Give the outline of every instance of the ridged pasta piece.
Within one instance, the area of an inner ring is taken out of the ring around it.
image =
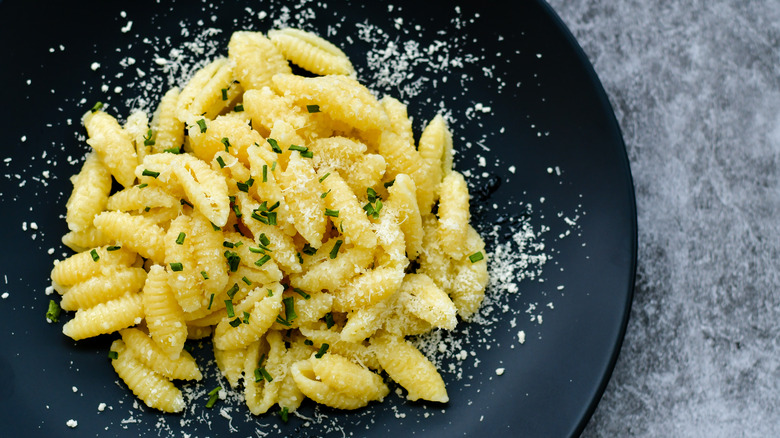
[[[427,275],[434,280],[439,287],[449,292],[452,280],[450,276],[451,266],[451,259],[448,255],[444,253],[438,238],[438,220],[432,213],[423,217],[423,249],[419,258],[420,267],[417,272]]]
[[[203,133],[198,124],[189,128],[190,145],[195,155],[205,162],[210,162],[217,152],[224,151],[239,158],[240,162],[245,166],[249,166],[247,155],[247,149],[256,145],[261,145],[265,143],[265,139],[248,125],[242,116],[237,113],[230,113],[209,121],[207,130]]]
[[[169,273],[167,280],[171,290],[183,312],[193,312],[205,305],[205,295],[202,284],[203,277],[197,265],[197,259],[193,251],[193,242],[194,234],[192,228],[191,217],[182,214],[172,221],[165,235],[165,265]],[[175,265],[177,270],[172,270]]]
[[[456,315],[457,310],[447,293],[438,287],[432,279],[424,274],[407,274],[401,287],[401,293],[402,304],[406,310],[436,327],[450,330],[454,329],[457,323]]]
[[[87,156],[80,172],[72,177],[73,190],[66,204],[66,223],[71,231],[79,232],[88,229],[92,226],[93,218],[99,213],[105,209],[112,182],[111,174],[96,152],[90,152]]]
[[[185,405],[182,393],[167,379],[141,363],[125,345],[123,341],[118,339],[112,343],[111,350],[118,354],[116,359],[112,359],[112,365],[119,376],[133,393],[149,407],[166,412],[180,412],[184,410]]]
[[[180,356],[175,359],[171,359],[168,354],[161,349],[158,344],[151,339],[147,334],[136,328],[128,328],[119,331],[125,345],[132,353],[135,357],[147,367],[169,379],[176,380],[202,380],[202,374],[194,358],[186,351],[182,351]]]
[[[151,220],[142,216],[136,216],[121,212],[110,212],[106,211],[96,216],[94,220],[95,227],[104,235],[114,241],[158,263],[164,263],[165,257],[165,250],[164,239],[165,231]]]
[[[184,143],[184,131],[185,125],[183,121],[178,118],[178,110],[180,90],[175,87],[166,92],[163,96],[152,119],[151,128],[153,132],[153,138],[154,142],[151,146],[151,153],[162,153],[166,150],[180,148]]]
[[[441,186],[438,213],[439,220],[438,229],[438,237],[441,243],[442,250],[451,257],[457,259],[463,257],[466,251],[465,244],[470,216],[469,207],[469,194],[467,185],[462,175],[458,172],[453,171],[443,179]]]
[[[386,164],[384,159],[381,155],[367,153],[366,145],[349,138],[336,136],[317,139],[309,144],[309,148],[313,151],[313,164],[322,174],[333,169],[337,170],[347,183],[354,193],[365,193],[367,188],[378,188],[384,175]]]
[[[146,272],[143,268],[123,267],[117,267],[116,269],[103,272],[73,286],[64,295],[60,304],[62,310],[77,310],[89,308],[101,303],[120,297],[126,293],[140,291],[143,287],[146,277]]]
[[[470,224],[467,228],[466,249],[467,255],[461,259],[452,261],[452,279],[448,292],[457,309],[460,316],[465,320],[470,320],[477,311],[484,297],[486,287],[489,280],[487,265],[487,260],[484,250],[484,242],[478,233]],[[468,256],[477,252],[481,252],[485,258],[472,263]]]
[[[88,135],[87,143],[96,151],[105,165],[117,181],[124,187],[131,187],[135,180],[134,170],[138,163],[137,155],[130,136],[119,124],[115,118],[102,111],[85,113],[84,122]]]
[[[224,350],[217,348],[212,344],[216,364],[222,375],[228,382],[231,388],[237,388],[244,369],[248,347]]]
[[[281,73],[292,73],[287,61],[273,43],[259,32],[239,31],[233,33],[228,45],[229,58],[235,62],[234,74],[245,90],[259,89],[272,84],[271,79],[274,74]]]
[[[73,339],[78,340],[114,332],[131,326],[140,323],[144,316],[143,299],[140,293],[127,293],[118,298],[102,303],[90,308],[77,311],[74,317],[63,326],[63,333]]]
[[[389,393],[389,389],[384,383],[380,376],[338,354],[326,353],[319,359],[313,356],[310,359],[313,371],[322,382],[339,392],[352,397],[361,398],[369,401],[376,400],[380,401]]]
[[[125,130],[130,136],[136,152],[138,162],[141,162],[144,156],[150,152],[150,146],[146,144],[148,140],[153,140],[148,136],[149,132],[149,122],[147,114],[143,111],[139,110],[134,110],[128,117],[124,127]]]
[[[138,188],[138,186],[132,186],[115,193],[109,197],[105,209],[129,212],[135,210],[143,210],[147,208],[156,208],[160,207],[169,208],[179,207],[181,202],[167,191],[161,187],[149,186],[142,188]]]
[[[295,105],[292,96],[280,96],[267,86],[257,89],[247,90],[244,94],[243,99],[245,111],[250,115],[252,122],[252,127],[262,134],[268,135],[277,121],[283,121],[296,130],[302,129],[311,123],[310,116],[300,107]]]
[[[150,336],[161,349],[172,359],[178,358],[182,350],[187,337],[187,329],[183,311],[177,301],[169,285],[169,275],[161,265],[153,265],[149,271],[143,291],[143,307]]]
[[[224,291],[228,281],[228,268],[225,262],[223,242],[223,234],[221,230],[215,230],[209,220],[199,212],[193,211],[191,215],[191,224],[192,234],[188,237],[197,263],[196,271],[203,277],[202,281],[204,296],[208,297],[212,294],[218,294]]]
[[[449,174],[452,170],[452,154],[453,144],[452,135],[442,115],[438,113],[428,124],[422,133],[418,145],[418,149],[420,156],[430,165],[430,177],[434,184],[438,185],[445,175]]]
[[[227,58],[219,57],[197,71],[182,90],[177,101],[177,118],[188,125],[195,124],[197,120],[202,118],[213,119],[219,111],[212,108],[222,97],[221,89],[227,89],[232,81],[232,64]]]
[[[320,196],[323,191],[318,179],[317,175],[309,159],[301,157],[299,153],[293,153],[290,157],[287,167],[278,177],[278,182],[282,190],[294,222],[295,227],[308,243],[316,248],[320,246],[324,235],[326,224],[325,208],[323,200]]]
[[[396,336],[402,337],[419,335],[431,331],[434,327],[431,323],[426,320],[419,317],[407,309],[405,303],[414,299],[406,290],[399,290],[398,293],[387,302],[387,311],[382,316],[382,327],[386,332]]]
[[[334,330],[336,328],[327,329],[325,323],[318,323],[300,327],[301,333],[308,339],[312,341],[314,350],[319,350],[323,344],[329,344],[328,351],[345,357],[356,363],[368,368],[376,370],[381,369],[375,355],[364,340],[364,338],[356,342],[351,342],[343,339],[340,333]]]
[[[406,253],[406,248],[405,237],[398,220],[398,214],[391,203],[383,209],[378,220],[374,222],[374,231],[377,237],[378,245],[380,250],[376,253],[377,266],[392,266],[405,270],[409,263]]]
[[[354,310],[348,314],[347,320],[341,332],[341,339],[348,342],[360,342],[372,336],[375,332],[381,328],[384,322],[383,318],[390,312],[390,305],[393,301],[392,297],[374,304],[374,305]]]
[[[292,95],[298,105],[318,105],[321,111],[333,119],[363,131],[375,129],[383,129],[389,125],[389,120],[382,107],[368,89],[354,79],[341,75],[333,75],[308,78],[290,74],[278,74],[273,77],[273,82],[282,93]]]
[[[335,74],[355,76],[355,71],[349,59],[341,49],[324,39],[312,33],[293,28],[275,30],[268,31],[268,37],[279,49],[286,58],[295,64],[308,71],[320,75],[326,75]]]
[[[404,277],[404,272],[402,268],[398,267],[392,267],[380,266],[356,276],[341,288],[330,291],[333,298],[333,310],[339,312],[346,312],[353,309],[365,307],[373,305],[388,298],[399,288]]]
[[[378,389],[366,388],[366,391],[357,395],[352,395],[342,392],[320,380],[314,369],[314,361],[321,359],[313,359],[300,361],[292,365],[291,370],[294,379],[298,387],[306,396],[319,403],[338,409],[353,410],[366,406],[370,401],[383,399],[389,393],[389,389],[385,386]],[[355,366],[360,371],[371,372],[351,363],[354,367],[345,368],[348,372],[356,371]],[[331,373],[347,374],[338,369]],[[372,381],[368,377],[361,380]],[[364,377],[361,372],[360,377]]]
[[[264,223],[254,217],[256,216],[260,217],[259,210],[260,204],[253,200],[243,193],[238,193],[236,198],[242,215],[242,221],[252,233],[254,237],[254,247],[260,243],[260,236],[265,235],[270,242],[268,246],[271,251],[269,255],[283,271],[290,273],[301,272],[301,266],[297,258],[295,245],[292,237],[282,231],[279,227]],[[260,259],[264,258],[264,254],[257,253],[248,258],[253,263],[258,263]],[[272,264],[264,263],[261,268],[270,270],[268,272],[275,272]]]
[[[397,215],[397,219],[404,234],[406,249],[406,253],[410,259],[415,260],[422,250],[423,235],[422,220],[416,197],[416,187],[412,178],[403,173],[396,175],[394,184],[388,190],[389,194],[388,203],[393,208]]]
[[[71,231],[62,236],[62,243],[64,244],[74,251],[79,252],[92,248],[108,245],[112,242],[99,232],[94,226],[90,226],[90,227],[78,232]]]
[[[291,292],[285,292],[284,298],[292,298],[292,302],[293,308],[296,314],[296,318],[291,321],[287,321],[287,324],[282,324],[276,321],[271,329],[284,330],[292,328],[297,328],[302,325],[310,324],[318,321],[331,311],[332,307],[333,298],[331,294],[316,291],[308,294],[309,298],[305,298],[301,295]]]
[[[288,366],[285,362],[285,349],[281,334],[277,331],[271,329],[264,338],[268,345],[267,358],[264,363],[259,363],[260,355],[260,341],[249,346],[244,368],[245,390],[244,394],[246,403],[249,409],[255,416],[267,412],[278,400],[278,393],[286,375]],[[254,370],[262,366],[272,379],[270,382],[266,380],[256,381]]]
[[[407,398],[412,401],[420,399],[444,403],[449,400],[443,379],[434,366],[420,351],[407,341],[400,337],[393,336],[386,333],[377,333],[371,340],[371,344],[382,367],[392,379],[408,391]]]
[[[304,273],[290,276],[291,284],[296,287],[309,291],[328,290],[334,290],[342,287],[345,283],[370,265],[373,260],[373,251],[365,248],[349,246],[345,244],[341,246],[335,258],[330,258],[330,254],[333,250],[338,239],[332,238],[322,246],[312,258],[311,265]]]
[[[336,216],[328,216],[336,228],[340,230],[345,239],[345,243],[350,243],[363,248],[372,249],[376,247],[377,241],[371,223],[356,196],[337,171],[333,170],[327,178],[323,172],[319,177],[322,181],[323,192],[328,192],[324,199],[326,208],[338,212]]]
[[[383,97],[380,101],[381,104],[390,121],[389,129],[396,134],[402,139],[414,147],[414,139],[411,119],[408,117],[407,106],[393,97],[388,95]]]
[[[283,290],[282,286],[277,283],[262,288],[263,292],[266,288],[272,291],[272,296],[265,295],[258,301],[256,301],[251,309],[248,323],[242,323],[234,327],[230,323],[228,319],[221,321],[216,327],[213,339],[215,347],[222,350],[239,348],[247,346],[261,337],[269,329],[276,319],[282,307],[282,294]],[[242,312],[236,314],[240,317]]]
[[[71,286],[84,281],[106,270],[110,270],[122,266],[129,266],[135,262],[136,258],[136,253],[125,248],[108,251],[106,246],[94,248],[94,252],[99,259],[95,260],[91,250],[78,253],[71,256],[61,261],[56,261],[51,274],[52,281],[62,286]]]

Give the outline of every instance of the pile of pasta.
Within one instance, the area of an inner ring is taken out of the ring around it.
[[[76,340],[118,332],[109,355],[117,374],[147,406],[168,412],[181,412],[186,404],[176,381],[203,379],[197,363],[185,347],[186,340],[211,337],[216,364],[233,391],[241,391],[251,413],[263,414],[276,405],[284,414],[294,412],[306,397],[337,409],[356,409],[388,396],[387,376],[405,389],[409,400],[449,401],[445,385],[435,366],[406,338],[438,329],[449,330],[478,312],[488,279],[483,240],[469,223],[469,192],[463,176],[453,169],[451,132],[442,116],[433,117],[415,142],[405,104],[389,96],[379,99],[358,82],[351,62],[339,48],[311,33],[289,28],[266,33],[238,31],[231,36],[227,57],[217,58],[197,71],[182,89],[174,88],[165,93],[151,119],[142,111],[133,112],[122,125],[97,104],[83,118],[91,148],[79,173],[72,177],[73,189],[67,204],[65,243],[77,253],[56,263],[50,276],[64,310],[76,312],[63,327],[64,334]],[[311,74],[292,74],[291,62]],[[113,180],[123,187],[112,191]]]

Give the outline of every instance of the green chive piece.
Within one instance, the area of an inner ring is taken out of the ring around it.
[[[277,164],[277,162],[275,161],[273,161],[271,166],[271,170],[272,172],[275,171]]]
[[[90,252],[90,254],[94,262],[97,262],[100,258],[100,257],[96,249],[92,249]]]
[[[102,109],[104,105],[102,102],[98,101],[93,105],[93,106],[90,111],[93,113],[94,113],[101,110]]]
[[[208,273],[205,271],[201,271],[201,273],[202,277],[206,280],[209,279]]]
[[[243,276],[242,278],[242,282],[243,280],[247,285],[251,285],[252,283],[251,279],[250,281],[246,276]]]
[[[237,327],[241,324],[241,320],[239,318],[235,318],[235,319],[230,321],[229,323],[233,328]]]
[[[217,156],[216,160],[220,166],[220,168],[224,168],[226,164],[225,163],[221,156]]]
[[[53,322],[58,322],[61,311],[61,308],[57,302],[53,300],[50,300],[46,314],[47,319]]]
[[[313,341],[309,339],[305,339],[304,342],[305,346],[306,345],[312,346],[313,345]]]
[[[221,140],[221,141],[225,147],[225,152],[229,152],[230,143],[227,137],[223,137]]]
[[[267,178],[268,167],[265,163],[262,167],[262,182],[266,183],[268,179]]]
[[[327,192],[323,192],[320,196],[323,200],[331,191],[330,188]]]
[[[317,251],[317,249],[312,247],[307,243],[308,244],[305,244],[302,250],[303,253],[309,255],[309,256],[314,255]]]
[[[293,288],[293,291],[297,293],[307,300],[311,298],[310,294],[306,293],[306,292],[299,288]]]
[[[267,246],[270,244],[270,239],[263,233],[261,233],[258,239],[262,245]]]
[[[221,228],[213,223],[212,221],[211,224],[211,225],[214,231],[221,231]]]
[[[227,314],[228,318],[233,318],[235,315],[233,305],[233,303],[231,299],[227,299],[229,300],[224,300],[226,306]]]
[[[118,352],[114,351],[109,351],[108,353],[108,357],[113,360],[118,359]]]
[[[222,100],[224,101],[228,100],[228,96],[227,93],[228,89],[224,88],[222,89],[221,90]]]
[[[332,249],[329,254],[330,258],[331,259],[335,259],[337,256],[340,248],[343,243],[344,242],[340,239],[336,241],[336,243]]]
[[[394,184],[395,180],[395,179],[392,180],[388,182],[386,182],[382,185],[386,188],[388,188]]]
[[[366,189],[367,193],[367,197],[369,202],[375,202],[378,197],[379,197],[375,190],[373,188],[369,187]]]
[[[164,152],[168,153],[177,154],[181,154],[181,148],[179,147],[173,147],[165,149],[164,148]]]
[[[155,140],[153,139],[152,138],[152,129],[148,129],[146,136],[143,137],[144,141],[144,143],[143,141],[144,146],[150,146],[155,144]]]
[[[224,254],[224,255],[228,262],[231,272],[235,272],[237,269],[240,262],[240,257],[237,253],[227,250],[226,250]]]
[[[333,316],[331,312],[329,312],[325,314],[325,319],[326,325],[328,329],[332,327],[335,323]]]
[[[288,409],[287,407],[283,407],[280,411],[280,416],[283,422],[287,423],[288,421]]]
[[[268,297],[272,297],[273,295],[273,290],[271,289],[267,289],[268,294],[267,292]]]
[[[288,150],[295,151],[304,152],[308,150],[308,148],[307,147],[291,144],[288,149]]]
[[[272,149],[275,153],[279,154],[283,153],[282,149],[279,147],[278,142],[274,139],[269,137],[266,141],[269,143]]]
[[[209,303],[207,309],[210,310],[213,304],[213,299],[214,301],[215,294],[211,293]]]
[[[145,169],[142,171],[142,175],[145,176],[150,176],[154,178],[157,178],[160,174],[160,172],[153,171],[147,170],[149,169]]]
[[[265,368],[261,368],[261,372],[263,376],[263,378],[269,382],[273,381],[273,377],[268,372]]]
[[[209,397],[209,398],[205,406],[210,409],[214,406],[216,402],[219,398],[219,392],[222,388],[218,386],[212,390],[208,393]]]
[[[243,311],[243,317],[242,322],[245,324],[249,324],[250,314],[249,312],[245,311]]]
[[[175,263],[170,263],[171,270],[175,272],[181,271],[183,270],[183,266],[182,263],[174,262]]]
[[[110,246],[105,249],[108,251],[115,251],[121,249],[121,246],[117,245],[113,245],[115,246]]]
[[[319,105],[313,104],[311,105],[306,105],[307,111],[310,113],[315,113],[320,112],[320,110]]]
[[[180,232],[175,242],[177,242],[175,243],[181,245],[183,244],[186,237],[186,235],[184,232]]]
[[[181,199],[180,202],[181,205],[186,205],[192,208],[194,208],[193,204],[192,204],[186,200],[185,199]]]
[[[201,119],[196,122],[200,129],[201,134],[202,133],[205,133],[207,130],[207,126],[205,120],[206,119]]]
[[[287,297],[283,299],[285,311],[285,319],[289,322],[293,321],[297,316],[294,306],[294,297]]]
[[[242,104],[238,104],[234,107],[234,111],[237,112],[243,112],[244,110],[244,106]]]
[[[232,209],[234,212],[237,218],[243,217],[242,216],[242,214],[238,205],[234,204],[232,207]]]
[[[325,210],[325,214],[326,216],[335,217],[339,217],[339,210],[333,210],[326,208]]]
[[[323,176],[319,178],[319,182],[321,183],[332,173],[328,172],[327,173],[323,175]]]
[[[472,254],[468,257],[471,263],[474,263],[484,259],[484,256],[482,252],[477,252],[473,254]]]
[[[315,355],[315,358],[321,358],[327,351],[329,347],[329,344],[325,343],[323,343],[318,351]]]
[[[139,184],[137,187],[140,189],[147,187],[149,185],[146,183],[141,183],[143,184]]]
[[[305,158],[313,158],[313,151],[309,150],[301,152],[300,151],[300,155]]]
[[[239,287],[237,283],[234,283],[234,284],[226,293],[231,300],[233,299],[236,294],[239,290]]]
[[[267,254],[255,262],[255,265],[260,266],[264,265],[267,262],[272,258]]]
[[[260,368],[257,368],[254,370],[255,382],[259,382],[263,380],[263,376]]]

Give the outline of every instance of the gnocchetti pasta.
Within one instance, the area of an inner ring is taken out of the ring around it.
[[[444,381],[435,366],[405,338],[437,329],[452,330],[461,318],[465,323],[479,310],[488,280],[484,241],[470,224],[467,180],[452,167],[453,139],[444,117],[435,114],[416,142],[405,104],[388,95],[379,99],[359,81],[352,63],[340,49],[314,33],[288,28],[267,32],[235,31],[228,45],[228,55],[205,64],[183,87],[167,90],[153,114],[131,113],[124,125],[96,104],[83,118],[91,150],[73,184],[65,218],[70,231],[62,239],[76,254],[56,262],[50,277],[64,310],[75,312],[62,331],[74,340],[112,334],[111,362],[119,377],[146,406],[166,412],[181,412],[188,403],[175,381],[203,379],[197,360],[185,348],[186,339],[211,339],[216,363],[231,390],[243,393],[248,410],[258,416],[276,408],[291,414],[307,399],[338,409],[357,409],[388,397],[391,380],[405,389],[409,399],[446,403],[449,399]],[[294,75],[290,62],[312,74]],[[123,187],[111,193],[112,179]],[[205,406],[214,405],[215,392]]]

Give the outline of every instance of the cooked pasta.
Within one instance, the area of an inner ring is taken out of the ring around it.
[[[69,231],[61,240],[77,253],[56,262],[51,272],[52,287],[61,295],[61,309],[74,313],[61,330],[74,341],[106,334],[113,336],[112,365],[125,384],[147,406],[165,412],[183,412],[185,400],[175,381],[202,379],[205,373],[185,344],[188,339],[210,340],[217,369],[253,415],[266,414],[276,406],[283,413],[294,413],[306,398],[335,409],[358,409],[386,398],[392,390],[383,375],[407,390],[407,398],[445,404],[449,399],[444,381],[432,362],[405,338],[438,329],[449,330],[478,313],[488,281],[485,243],[470,223],[468,186],[462,174],[452,169],[453,136],[443,116],[434,116],[416,143],[406,104],[388,95],[379,99],[357,79],[355,70],[345,52],[312,32],[288,28],[268,32],[238,31],[231,36],[227,56],[206,61],[184,85],[167,90],[150,116],[139,110],[129,116],[123,128],[113,116],[96,109],[83,117],[91,151],[73,182],[65,216]],[[291,62],[313,75],[294,75]]]

